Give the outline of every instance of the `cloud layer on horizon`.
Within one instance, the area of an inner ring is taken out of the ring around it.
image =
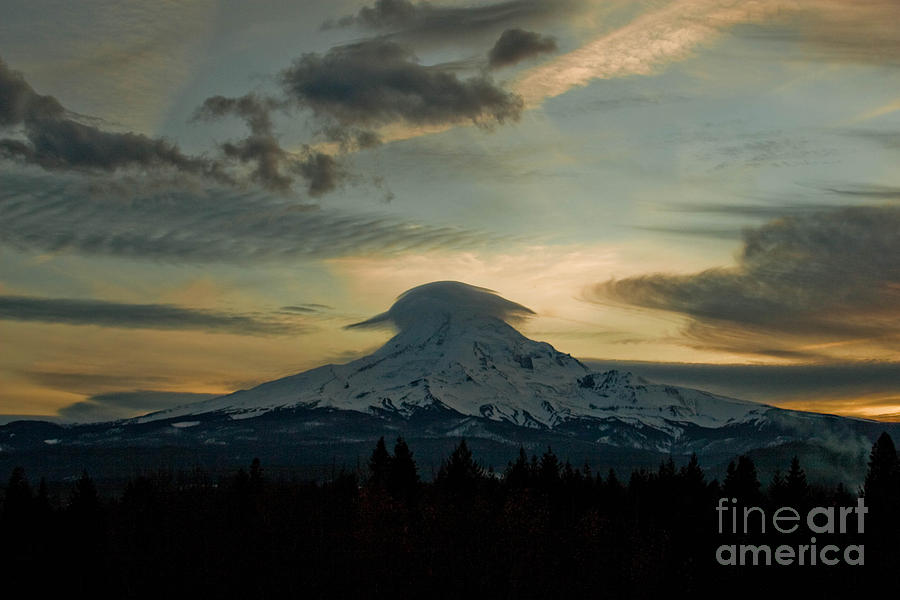
[[[282,316],[246,314],[182,307],[168,304],[145,304],[123,303],[89,299],[49,298],[22,296],[0,295],[0,320],[5,320],[138,329],[197,330],[213,333],[227,333],[243,335],[295,335],[310,332],[314,327],[295,318],[286,318]]]
[[[759,228],[746,230],[736,266],[711,269],[690,275],[654,274],[608,281],[592,288],[588,296],[595,301],[617,301],[636,306],[678,313],[690,318],[685,334],[692,345],[738,353],[800,358],[818,358],[846,344],[892,351],[900,349],[900,265],[895,258],[900,255],[900,207],[891,205],[852,207],[776,219]]]
[[[546,21],[563,19],[582,9],[584,3],[573,0],[505,0],[490,4],[463,6],[451,6],[406,0],[375,0],[372,6],[364,6],[356,14],[326,21],[323,25],[324,29],[340,28],[353,26],[376,31],[387,35],[421,40],[436,39],[450,41],[474,34],[495,33],[514,25],[532,24]]]
[[[217,394],[206,394],[149,390],[138,390],[134,391],[111,392],[94,395],[86,399],[61,408],[58,413],[62,420],[80,423],[103,422],[128,418],[213,398]]]

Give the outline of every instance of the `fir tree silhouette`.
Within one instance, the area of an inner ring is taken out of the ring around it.
[[[679,474],[688,489],[692,489],[701,490],[705,488],[705,476],[702,469],[699,464],[699,460],[696,453],[692,453],[689,460],[688,464],[681,467]]]
[[[538,475],[538,479],[542,488],[547,489],[551,489],[559,483],[560,479],[560,472],[561,466],[559,460],[550,447],[548,447],[546,452],[542,455],[539,466]]]
[[[520,446],[516,461],[508,463],[504,476],[505,483],[512,489],[519,489],[524,488],[530,485],[531,475],[531,471],[526,452],[523,446]]]
[[[369,473],[368,484],[370,488],[386,490],[391,466],[391,457],[387,450],[383,435],[378,441],[369,460],[368,467]]]
[[[864,492],[867,502],[871,506],[889,506],[892,499],[895,499],[900,485],[900,463],[894,443],[889,433],[883,432],[873,446],[870,455],[864,486]]]
[[[895,532],[900,533],[900,517],[897,513],[900,502],[900,463],[894,443],[889,433],[883,432],[873,446],[870,455],[863,491],[866,504],[870,510],[873,524],[881,534],[887,535]]]
[[[100,506],[99,496],[93,480],[89,475],[86,470],[83,470],[81,477],[75,482],[69,502],[69,507],[72,512],[85,518],[94,517],[99,510]]]
[[[748,455],[740,455],[736,464],[733,460],[728,465],[725,479],[723,483],[722,492],[726,497],[736,498],[745,503],[754,503],[760,500],[760,485],[755,464]]]
[[[879,579],[884,586],[896,586],[900,581],[896,566],[900,559],[900,550],[897,546],[897,540],[900,535],[900,516],[897,511],[900,504],[900,463],[893,440],[887,432],[883,432],[872,447],[863,489],[864,501],[870,512],[865,531],[871,539],[872,554]]]
[[[31,509],[33,494],[31,487],[26,476],[24,468],[19,466],[14,468],[9,479],[7,484],[3,506],[2,516],[4,521],[8,523],[14,523],[22,520],[28,517]]]
[[[264,481],[261,465],[259,458],[254,458],[252,461],[249,472],[249,480],[248,482],[250,493],[258,494],[262,492]]]
[[[389,462],[387,482],[388,491],[396,498],[410,501],[415,495],[419,481],[417,467],[410,449],[402,437],[398,437],[394,449],[394,454]]]
[[[793,506],[798,507],[806,507],[809,502],[810,491],[805,472],[800,466],[798,456],[793,456],[788,473],[785,479],[785,489],[787,501]]]
[[[773,504],[779,507],[785,505],[788,501],[787,485],[784,474],[780,469],[776,469],[768,488],[767,492],[769,497]]]
[[[462,439],[451,455],[441,466],[436,478],[436,484],[452,491],[465,492],[471,492],[484,476],[484,470],[474,459],[464,438]]]

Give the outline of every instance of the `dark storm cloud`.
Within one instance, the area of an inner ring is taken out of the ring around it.
[[[0,127],[10,127],[20,125],[24,123],[52,119],[60,119],[66,117],[66,112],[62,105],[53,97],[40,95],[28,84],[20,73],[11,70],[4,61],[0,58]]]
[[[266,189],[283,193],[289,191],[294,182],[294,176],[301,176],[307,184],[307,190],[311,196],[318,196],[333,190],[337,187],[342,174],[335,159],[330,155],[305,148],[298,153],[289,152],[282,147],[274,131],[273,111],[286,109],[286,101],[254,94],[249,94],[236,98],[217,96],[208,98],[194,115],[194,120],[216,120],[231,115],[244,120],[251,134],[243,140],[221,144],[221,148],[225,158],[245,164],[255,165],[250,175],[251,179]]]
[[[488,60],[490,68],[498,68],[512,65],[531,57],[544,53],[557,51],[557,42],[551,37],[544,36],[536,32],[516,28],[505,30],[488,53]]]
[[[54,299],[20,296],[0,296],[0,320],[7,320],[125,328],[175,330],[199,330],[216,333],[230,333],[246,335],[279,335],[304,333],[310,329],[307,325],[288,320],[281,320],[250,315],[186,308],[165,304],[131,304],[94,300],[72,299]]]
[[[201,107],[196,111],[195,119],[210,119],[219,118],[229,115],[237,116],[244,119],[253,134],[258,135],[270,135],[272,131],[272,111],[280,107],[281,103],[273,98],[266,97],[255,94],[248,94],[241,97],[233,98],[225,97],[220,95],[207,98]]]
[[[684,314],[690,318],[686,333],[698,346],[774,356],[813,357],[818,350],[808,348],[808,344],[865,343],[900,349],[900,235],[900,207],[894,206],[844,208],[775,220],[759,228],[745,230],[743,246],[735,267],[712,269],[689,275],[654,274],[609,281],[592,288],[591,298],[599,301],[612,299],[634,305]]]
[[[144,390],[115,392],[94,395],[84,400],[62,408],[57,412],[63,419],[76,422],[102,422],[128,418],[213,398],[216,394],[206,394]]]
[[[336,189],[346,176],[335,156],[305,145],[299,153],[288,152],[281,146],[273,124],[273,113],[279,111],[287,115],[298,110],[311,111],[319,140],[338,143],[341,152],[374,147],[379,144],[378,127],[401,123],[417,126],[454,124],[468,121],[484,126],[517,120],[523,108],[522,98],[500,88],[484,75],[461,79],[451,69],[420,65],[411,50],[393,41],[379,39],[336,47],[323,54],[304,54],[280,74],[281,94],[278,98],[250,94],[235,98],[216,96],[208,98],[195,114],[195,119],[211,120],[233,115],[245,121],[250,133],[245,139],[225,143],[221,147],[225,161],[254,165],[250,178],[271,191],[285,192],[290,189],[296,176],[304,180],[310,195],[318,196]]]
[[[127,182],[107,182],[105,187],[73,177],[0,173],[0,243],[23,251],[64,252],[171,261],[254,263],[365,254],[392,254],[443,249],[477,248],[503,241],[499,237],[480,232],[456,228],[422,225],[383,216],[343,213],[259,192],[246,192],[220,187],[193,190],[180,185],[155,191],[134,190]]]
[[[438,37],[451,38],[505,29],[512,25],[535,23],[550,19],[557,19],[570,14],[582,4],[573,0],[512,0],[485,5],[467,6],[443,6],[425,2],[414,3],[407,0],[376,0],[372,6],[362,8],[354,15],[326,22],[324,28],[355,26],[378,31],[426,39]]]
[[[518,120],[524,104],[520,97],[502,89],[482,75],[462,80],[454,74],[435,67],[421,66],[409,48],[388,40],[370,40],[354,44],[333,48],[323,55],[306,53],[281,74],[282,86],[288,97],[300,106],[312,110],[315,115],[342,126],[375,127],[396,123],[419,125],[453,124],[468,121],[485,125]]]
[[[464,119],[479,121],[487,111],[497,121],[518,118],[517,98],[501,90],[482,77],[461,81],[454,74],[419,65],[408,50],[393,42],[371,41],[333,49],[323,56],[315,54],[306,54],[280,75],[285,94],[279,99],[251,94],[236,98],[216,96],[207,99],[195,114],[195,119],[211,120],[233,115],[243,119],[251,132],[247,138],[221,145],[225,158],[255,165],[250,177],[267,189],[282,192],[289,190],[297,175],[305,181],[310,195],[318,196],[336,189],[345,176],[335,156],[306,146],[298,153],[287,152],[279,143],[273,124],[273,112],[310,108],[318,118],[318,132],[326,141],[338,143],[343,152],[374,147],[381,142],[371,127],[404,121],[416,124],[454,123]]]
[[[308,183],[308,190],[311,196],[318,196],[333,190],[337,187],[341,177],[341,172],[334,157],[328,154],[320,152],[307,151],[302,159],[295,163],[294,168]]]
[[[95,126],[79,122],[52,96],[40,95],[31,87],[20,73],[12,70],[0,58],[0,128],[10,130],[18,127],[25,139],[14,137],[0,138],[0,157],[19,160],[37,165],[49,170],[90,170],[111,171],[122,168],[135,168],[142,169],[168,167],[183,172],[212,177],[224,181],[229,179],[214,162],[185,155],[173,143],[134,133],[117,133],[104,131]]]

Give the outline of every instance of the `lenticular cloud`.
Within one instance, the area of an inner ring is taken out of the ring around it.
[[[350,325],[349,328],[379,327],[393,325],[402,331],[410,328],[424,319],[447,316],[496,318],[505,321],[514,321],[529,317],[535,313],[529,309],[517,303],[507,300],[491,290],[454,281],[440,281],[417,286],[401,294],[389,310],[362,322]]]

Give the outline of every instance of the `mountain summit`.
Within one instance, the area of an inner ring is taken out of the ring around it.
[[[328,365],[204,402],[149,415],[141,421],[218,412],[227,414],[233,419],[251,418],[279,408],[325,408],[409,417],[421,411],[443,410],[527,427],[552,429],[579,420],[623,419],[673,434],[680,423],[711,427],[752,420],[772,407],[715,396],[704,392],[651,383],[619,371],[593,372],[580,361],[544,342],[529,340],[511,325],[535,313],[490,291],[458,282],[444,281],[419,286],[402,294],[388,311],[350,327],[394,326],[398,333],[375,353],[343,365]]]

